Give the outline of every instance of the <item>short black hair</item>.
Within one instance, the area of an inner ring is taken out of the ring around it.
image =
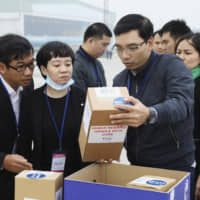
[[[72,61],[73,64],[74,60],[74,53],[71,47],[68,45],[62,42],[58,41],[50,41],[52,42],[48,42],[41,47],[37,54],[36,58],[37,64],[41,71],[41,66],[45,66],[43,67],[47,68],[48,60],[49,62],[52,58],[61,57],[71,57]],[[41,73],[44,78],[46,77]]]
[[[153,37],[155,37],[156,34],[159,34],[157,35],[162,36],[161,31],[162,30],[158,30],[153,33]]]
[[[186,23],[184,20],[180,20],[179,19],[175,20],[172,20],[168,22],[162,27],[161,31],[162,35],[165,33],[169,32],[171,36],[174,40],[176,40],[182,36],[184,35],[192,32],[190,28]]]
[[[86,30],[84,34],[84,42],[85,42],[89,39],[87,38],[93,37],[98,39],[102,39],[104,35],[110,37],[112,37],[112,33],[106,24],[102,23],[94,23],[90,25]]]
[[[23,59],[24,57],[28,56],[32,53],[34,52],[33,47],[29,41],[25,38],[19,35],[15,34],[7,34],[0,37],[0,62],[4,63],[5,64],[7,68],[9,68],[7,65],[13,60]]]
[[[114,29],[114,32],[116,36],[120,35],[121,34],[126,33],[132,30],[136,30],[139,32],[139,36],[145,40],[146,42],[152,35],[153,37],[153,25],[151,21],[148,18],[138,14],[128,14],[120,19],[116,25]]]
[[[48,42],[42,46],[38,52],[36,57],[37,65],[40,67],[42,64],[46,69],[49,60],[53,59],[51,58],[62,57],[71,57],[72,59],[72,63],[74,60],[74,53],[71,47],[64,43],[59,41],[50,41],[52,42]]]
[[[177,43],[175,48],[175,52],[177,51],[178,45],[179,45],[181,41],[186,40],[193,46],[200,56],[200,32],[196,32],[198,33],[190,33],[186,34],[179,39]]]

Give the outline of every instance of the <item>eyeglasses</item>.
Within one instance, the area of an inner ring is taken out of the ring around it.
[[[122,54],[124,51],[128,54],[132,54],[133,53],[141,47],[145,42],[144,40],[143,42],[142,42],[139,44],[135,44],[132,46],[126,48],[122,48],[115,46],[114,45],[113,50],[117,52],[118,54]]]
[[[13,69],[17,71],[18,72],[24,72],[25,71],[27,67],[31,70],[33,70],[35,66],[34,63],[35,62],[30,62],[32,63],[17,66],[15,67],[7,64],[8,67]]]

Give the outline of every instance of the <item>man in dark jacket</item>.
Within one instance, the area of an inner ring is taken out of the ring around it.
[[[28,86],[32,80],[32,76],[34,67],[33,58],[33,48],[31,44],[24,38],[20,36],[12,34],[10,34],[0,37],[0,193],[1,199],[10,200],[14,200],[14,175],[20,171],[28,169],[32,169],[32,164],[28,162],[23,156],[16,154],[16,150],[17,138],[20,133],[21,121],[23,113],[22,110],[24,97],[23,86]]]
[[[113,124],[124,124],[129,126],[125,145],[127,150],[127,155],[131,164],[153,167],[181,170],[192,172],[193,176],[195,162],[194,161],[193,122],[193,97],[194,85],[191,73],[180,59],[176,56],[166,54],[160,55],[152,51],[153,37],[153,26],[149,19],[143,16],[135,14],[131,14],[122,18],[117,24],[114,30],[116,37],[116,41],[115,48],[119,56],[126,68],[114,78],[114,86],[127,86],[129,91],[130,97],[124,100],[134,105],[117,105],[116,108],[123,109],[128,112],[112,115],[110,117]]]
[[[86,93],[88,87],[99,87],[106,86],[106,81],[103,67],[101,63],[97,58],[98,58],[103,55],[107,48],[110,43],[110,42],[112,35],[111,31],[109,29],[105,24],[101,23],[94,23],[88,27],[84,34],[84,41],[82,45],[76,53],[75,58],[75,60],[73,66],[73,77],[75,81],[75,84],[79,87]]]

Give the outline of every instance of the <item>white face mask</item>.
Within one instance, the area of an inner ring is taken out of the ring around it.
[[[67,88],[73,84],[74,84],[74,80],[72,78],[65,84],[61,85],[54,82],[48,75],[48,73],[46,77],[45,83],[51,87],[56,90],[63,90]]]

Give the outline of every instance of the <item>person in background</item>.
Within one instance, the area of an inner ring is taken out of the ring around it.
[[[127,137],[125,142],[125,146],[127,150],[127,157],[131,164],[143,166],[177,170],[191,172],[191,191],[194,186],[193,178],[194,176],[194,152],[195,150],[193,138],[193,104],[194,84],[191,73],[180,58],[174,55],[164,54],[158,54],[152,51],[153,39],[153,26],[150,20],[146,17],[136,14],[129,14],[119,20],[114,29],[116,39],[115,48],[121,60],[126,67],[123,71],[116,75],[113,81],[113,86],[127,86],[130,96],[123,101],[133,104],[131,105],[115,105],[115,108],[127,111],[119,114],[114,114],[110,115],[110,120],[113,125],[128,125]]]
[[[155,32],[154,31],[153,37],[154,41],[153,39],[153,49],[156,53],[160,54],[164,53],[163,49],[163,45],[162,40],[161,31],[159,30]]]
[[[195,121],[194,132],[194,137],[196,148],[196,153],[195,157],[197,164],[196,172],[197,184],[196,182],[195,200],[196,200],[200,199],[200,169],[199,171],[200,163],[200,33],[191,34],[193,33],[189,34],[184,35],[186,36],[181,37],[176,46],[176,55],[180,57],[191,71],[195,82],[194,99],[195,99],[194,110]]]
[[[184,20],[172,20],[168,22],[162,27],[161,32],[162,36],[163,48],[164,53],[173,54],[175,54],[175,51],[176,43],[179,39],[182,36],[188,33],[190,33],[192,32],[189,26],[188,26]]]
[[[14,176],[18,173],[23,170],[27,170],[32,169],[32,164],[27,161],[24,157],[16,153],[17,139],[19,134],[21,130],[23,111],[23,105],[26,100],[26,96],[28,91],[23,91],[23,87],[27,86],[31,83],[34,67],[33,48],[28,40],[21,36],[13,34],[8,34],[0,37],[0,138],[1,136],[0,143],[0,193],[1,199],[10,200],[14,200]]]
[[[74,54],[71,48],[67,44],[56,41],[45,43],[38,52],[36,60],[42,75],[46,80],[46,84],[34,91],[30,98],[30,102],[27,106],[26,122],[23,123],[27,125],[22,131],[21,137],[19,139],[18,151],[33,163],[34,169],[43,170],[59,171],[64,172],[64,177],[78,170],[83,166],[78,141],[79,132],[83,110],[85,96],[81,89],[75,86],[72,77]],[[33,141],[33,150],[31,147]]]
[[[97,58],[101,57],[103,55],[111,41],[112,34],[108,27],[105,24],[101,23],[94,23],[87,28],[84,34],[84,41],[76,53],[75,57],[73,75],[73,79],[75,80],[75,84],[79,87],[86,93],[88,87],[99,87],[106,86],[106,80],[103,67],[101,63]]]

